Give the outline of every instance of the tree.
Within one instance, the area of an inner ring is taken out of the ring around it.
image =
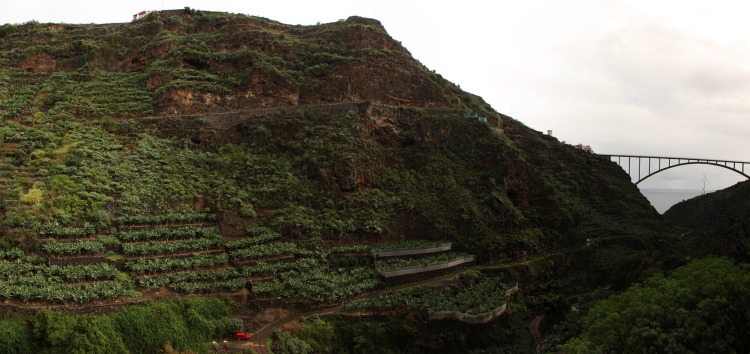
[[[278,353],[301,354],[307,354],[313,352],[312,346],[305,341],[295,337],[288,332],[282,331],[278,329],[274,331],[273,351]]]
[[[300,335],[304,340],[306,342],[310,344],[316,353],[329,353],[333,351],[334,345],[334,336],[335,334],[333,325],[319,318],[316,318],[312,320],[304,322],[300,330]]]
[[[35,352],[31,347],[30,329],[25,320],[14,318],[0,320],[0,347],[3,353],[12,354],[31,353]]]
[[[44,346],[49,348],[66,346],[68,344],[76,325],[76,319],[71,316],[67,316],[56,313],[46,309],[42,309],[34,317],[31,322],[33,336],[37,342],[44,343]]]
[[[95,319],[81,316],[58,313],[43,309],[37,313],[31,321],[32,334],[39,347],[37,352],[44,353],[93,353],[97,354],[124,353],[128,352],[125,347],[120,336],[114,330],[112,326]]]
[[[93,321],[85,318],[80,318],[75,329],[76,333],[72,336],[68,353],[79,354],[111,354],[120,353],[124,354],[128,353],[120,337],[107,335],[95,325]]]
[[[750,299],[750,264],[737,264],[725,258],[707,258],[693,261],[666,276],[657,276],[648,280],[642,285],[635,285],[623,293],[597,303],[582,320],[583,330],[580,336],[566,343],[562,349],[567,353],[626,352],[711,353],[750,352]]]

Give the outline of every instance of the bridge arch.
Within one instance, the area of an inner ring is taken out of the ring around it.
[[[630,155],[600,155],[602,156],[609,157],[611,161],[615,162],[627,172],[636,185],[654,175],[672,168],[686,165],[703,164],[721,167],[735,172],[750,180],[750,162],[734,161],[711,159],[685,158],[673,157],[646,156]],[[637,170],[633,170],[634,160],[637,165]]]

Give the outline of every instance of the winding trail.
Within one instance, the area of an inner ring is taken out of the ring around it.
[[[274,329],[279,328],[291,322],[298,320],[303,317],[318,316],[326,315],[340,312],[341,305],[354,300],[373,297],[387,291],[396,291],[419,286],[425,286],[437,284],[454,278],[471,271],[475,267],[466,268],[444,275],[415,282],[393,286],[361,294],[337,305],[333,305],[302,313],[294,313],[270,323],[266,325],[251,335],[251,339],[247,342],[234,346],[240,348],[252,348],[259,354],[269,354],[270,352],[266,346],[267,339],[272,334]]]
[[[333,305],[302,313],[294,313],[270,323],[264,326],[251,335],[251,339],[247,342],[240,343],[232,346],[238,348],[251,348],[259,354],[269,354],[270,352],[266,346],[266,341],[275,329],[304,317],[326,315],[340,312],[341,306],[345,303],[358,299],[369,298],[379,295],[384,292],[401,290],[421,286],[428,286],[451,280],[458,276],[475,271],[505,269],[527,264],[550,257],[582,250],[592,245],[581,245],[583,246],[573,247],[542,255],[529,259],[514,262],[488,265],[477,265],[461,269],[447,274],[424,280],[392,286],[369,292],[366,292],[345,301],[337,305]],[[529,323],[529,328],[535,341],[541,340],[542,336],[539,330],[539,325],[544,316],[538,316]],[[622,237],[616,236],[602,239],[617,239]]]
[[[286,324],[297,320],[302,317],[316,316],[320,316],[335,313],[340,310],[340,305],[334,305],[336,306],[327,307],[315,310],[297,314],[294,314],[280,319],[266,325],[251,336],[251,340],[242,347],[251,347],[256,350],[260,354],[267,354],[271,352],[266,347],[266,339],[272,334],[274,329],[282,327]]]
[[[370,292],[366,292],[339,304],[325,307],[318,309],[302,313],[294,313],[270,323],[266,325],[251,335],[250,341],[234,346],[240,348],[252,348],[259,354],[268,354],[270,352],[266,346],[267,339],[272,334],[274,329],[279,328],[291,322],[298,320],[303,317],[327,315],[340,312],[341,305],[354,300],[373,297],[379,295],[384,292],[397,291],[422,286],[428,286],[451,280],[463,274],[469,273],[476,270],[486,269],[486,266],[473,266],[443,275],[419,281],[392,286]],[[511,267],[527,263],[534,260],[525,260],[525,261],[503,264],[502,267]],[[539,257],[540,259],[549,255]]]

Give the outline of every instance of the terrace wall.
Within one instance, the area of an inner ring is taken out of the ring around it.
[[[428,315],[428,320],[437,320],[452,319],[471,324],[485,324],[505,314],[508,310],[508,304],[506,303],[495,309],[482,314],[474,315],[456,311],[443,311],[433,312]]]
[[[451,250],[452,246],[452,242],[438,246],[429,248],[415,249],[408,249],[386,250],[372,250],[371,253],[374,258],[397,257],[426,254],[442,252]]]
[[[385,270],[376,265],[375,268],[380,275],[387,278],[410,275],[446,269],[473,262],[475,261],[475,256],[471,255],[466,257],[447,262],[426,266],[419,266],[402,268],[391,270]]]

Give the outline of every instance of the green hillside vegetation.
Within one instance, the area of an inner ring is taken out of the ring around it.
[[[0,27],[0,276],[0,298],[9,308],[7,347],[17,351],[86,352],[95,347],[107,352],[153,352],[164,348],[208,350],[208,344],[236,327],[257,330],[270,323],[268,312],[297,311],[401,295],[393,306],[366,306],[362,319],[354,312],[298,322],[300,330],[277,332],[275,345],[329,353],[334,348],[378,349],[378,338],[391,336],[392,342],[381,347],[418,352],[418,347],[447,351],[529,352],[536,344],[528,330],[528,321],[544,314],[543,332],[570,319],[571,303],[586,304],[686,262],[680,241],[618,165],[603,157],[578,150],[494,110],[479,97],[469,94],[419,63],[375,20],[356,17],[317,26],[292,26],[257,17],[186,9],[153,13],[134,23],[99,25],[41,24],[34,22]],[[503,298],[487,295],[492,304],[480,305],[479,293],[503,292],[517,282],[522,290],[511,313],[477,329],[455,321],[426,322],[425,309],[483,311],[502,305]],[[475,264],[394,280],[379,276],[374,265],[423,266],[454,259],[459,255],[475,255]],[[451,251],[388,260],[372,257],[371,249],[414,248],[451,244]],[[157,332],[138,343],[119,320],[146,324],[152,310],[162,314]],[[117,303],[101,317],[36,310],[47,307],[82,312]],[[45,325],[36,323],[68,323],[75,333]],[[212,297],[233,299],[230,307],[213,302]],[[432,297],[427,293],[436,285],[448,291]],[[399,286],[410,288],[401,293],[388,292]],[[446,300],[459,293],[458,303]]]
[[[3,336],[0,336],[0,346],[4,353],[20,354],[25,353],[155,353],[164,351],[168,342],[172,348],[182,351],[192,349],[202,352],[207,352],[212,340],[220,339],[227,333],[241,329],[243,323],[228,318],[232,305],[227,301],[216,299],[177,299],[127,307],[116,313],[99,316],[74,315],[42,309],[29,319],[14,317],[0,320],[0,326],[3,330]]]
[[[736,264],[731,260],[720,258],[708,258],[694,261],[664,276],[657,276],[620,294],[599,302],[582,319],[583,330],[580,336],[567,343],[563,348],[565,353],[622,352],[718,353],[747,352],[750,348],[750,338],[747,334],[750,329],[750,271],[747,264]]]
[[[292,78],[313,79],[301,68],[330,67],[329,73],[353,66],[344,54],[363,60],[374,55],[367,42],[358,47],[345,42],[354,33],[389,48],[387,64],[418,71],[423,69],[376,24],[354,18],[341,23],[309,27],[289,26],[249,16],[187,11],[178,15],[151,14],[146,20],[130,24],[103,26],[47,25],[32,23],[5,26],[2,44],[5,65],[1,70],[4,89],[2,139],[21,143],[13,157],[4,159],[6,168],[29,177],[13,178],[2,199],[19,201],[20,207],[6,202],[8,226],[36,226],[49,222],[82,227],[87,222],[98,228],[110,227],[115,216],[190,211],[205,197],[204,210],[236,213],[254,223],[262,223],[293,237],[330,239],[402,233],[397,216],[414,220],[437,239],[468,238],[457,240],[460,246],[481,249],[477,243],[518,243],[521,248],[543,249],[542,233],[558,241],[574,227],[594,222],[600,224],[624,216],[657,224],[652,211],[635,189],[626,185],[617,166],[568,148],[532,132],[510,118],[496,121],[505,134],[456,114],[429,115],[417,109],[400,112],[405,126],[398,136],[382,136],[369,118],[356,111],[344,114],[278,112],[244,121],[234,128],[240,137],[190,118],[122,119],[166,113],[178,103],[169,94],[186,88],[193,96],[226,93],[226,101],[254,85],[255,74],[280,80],[274,84],[294,86]],[[445,90],[433,98],[441,102],[454,86],[426,71],[419,74]],[[30,60],[54,56],[54,69],[40,64],[34,68]],[[454,108],[488,109],[485,104],[469,107],[467,101]],[[181,112],[220,107],[179,107]],[[321,38],[343,41],[343,45],[324,44]],[[267,100],[278,100],[276,91],[269,91]],[[263,50],[281,54],[250,55]],[[594,175],[581,172],[581,168],[595,170]],[[276,69],[269,74],[267,61]],[[618,192],[618,202],[608,197]],[[396,91],[404,83],[392,83]]]
[[[696,254],[705,254],[726,255],[746,262],[750,260],[750,182],[744,181],[725,189],[693,198],[675,205],[664,213],[665,219],[683,230],[682,235],[686,240],[690,240]]]

